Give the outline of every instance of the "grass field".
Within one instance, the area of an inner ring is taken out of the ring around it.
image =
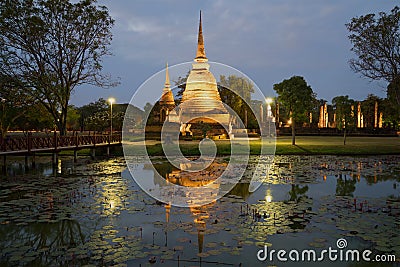
[[[347,137],[346,145],[343,145],[343,138],[336,136],[296,136],[296,146],[291,145],[291,136],[284,136],[276,138],[276,147],[275,154],[280,155],[373,155],[400,154],[400,137]],[[187,156],[195,156],[200,154],[198,147],[199,141],[181,141],[180,146],[182,153]],[[146,142],[147,148],[147,153],[151,156],[163,156],[163,149],[159,141],[150,140]],[[221,156],[226,155],[230,155],[230,140],[219,140],[215,142],[217,146],[217,154]],[[134,155],[141,155],[144,153],[142,149],[136,149],[143,145],[143,142],[131,142],[129,148],[129,154]],[[262,140],[253,140],[249,142],[250,144],[250,153],[254,155],[259,154]],[[115,148],[110,152],[115,156],[123,156],[122,149]],[[78,155],[89,155],[89,149],[80,150]],[[61,155],[73,155],[73,151],[63,151]],[[105,155],[105,149],[96,152],[97,156]]]
[[[400,154],[400,137],[348,137],[347,140],[346,145],[343,145],[343,138],[334,136],[300,136],[296,137],[296,146],[291,145],[291,136],[284,137],[278,137],[276,144],[276,154],[281,155],[367,155]],[[182,141],[180,144],[181,150],[184,155],[198,155],[199,153],[197,141]],[[216,141],[218,155],[230,155],[230,143],[228,139],[223,141]],[[151,141],[151,143],[147,143],[147,150],[149,155],[162,155],[162,145],[158,142]],[[254,140],[250,142],[250,148],[251,154],[259,154],[262,140]]]
[[[296,146],[291,146],[291,137],[280,137],[277,139],[276,154],[323,154],[346,155],[364,155],[387,154],[400,154],[400,137],[347,137],[346,145],[343,145],[343,138],[336,136],[300,136],[296,138]]]

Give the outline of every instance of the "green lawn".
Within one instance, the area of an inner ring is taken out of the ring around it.
[[[347,137],[346,145],[343,145],[343,138],[335,136],[300,136],[296,138],[296,146],[291,146],[291,137],[280,137],[277,139],[276,154],[324,154],[347,155],[364,155],[387,154],[400,154],[400,137]]]
[[[346,145],[343,145],[343,138],[334,136],[300,136],[296,137],[296,146],[291,145],[291,136],[285,136],[283,137],[278,137],[276,144],[276,155],[289,155],[294,154],[313,155],[366,155],[389,154],[400,154],[400,137],[348,137],[347,140]],[[198,141],[181,141],[180,146],[184,155],[199,155],[198,145]],[[147,150],[149,155],[162,155],[162,148],[160,143],[152,141],[147,143]],[[230,155],[230,144],[228,139],[223,141],[216,141],[218,151],[218,155]],[[251,154],[259,154],[262,140],[250,141]]]

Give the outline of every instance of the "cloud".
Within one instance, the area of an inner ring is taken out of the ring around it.
[[[151,21],[145,18],[134,17],[129,20],[127,24],[127,30],[135,33],[144,34],[158,34],[166,32],[166,29],[161,26],[161,23],[153,21]]]
[[[115,21],[114,36],[112,47],[115,57],[107,61],[105,68],[115,72],[114,76],[122,76],[122,84],[139,84],[154,70],[161,70],[167,60],[171,64],[191,61],[195,55],[199,9],[203,10],[203,28],[207,55],[209,60],[229,64],[243,71],[265,87],[270,88],[275,83],[294,74],[304,74],[305,78],[317,86],[318,95],[330,99],[339,87],[349,89],[349,95],[366,93],[375,87],[349,70],[347,61],[352,57],[345,24],[353,17],[372,12],[389,11],[399,0],[376,1],[354,0],[324,0],[286,0],[258,0],[240,1],[220,0],[186,1],[171,0],[165,1],[129,1],[99,0],[99,4],[106,5]],[[121,92],[130,91],[132,88],[122,88]]]

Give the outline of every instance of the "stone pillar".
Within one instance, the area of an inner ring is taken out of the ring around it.
[[[327,105],[325,102],[324,109],[324,128],[327,128],[328,126],[328,114],[327,109]]]
[[[333,115],[333,117],[332,128],[336,128],[336,111]]]
[[[361,104],[362,103],[358,102],[357,109],[357,128],[362,128],[362,127],[361,124],[362,126],[361,119],[362,119],[361,116]]]
[[[362,113],[361,115],[361,120],[360,125],[361,123],[361,128],[364,128],[364,118]]]
[[[260,104],[260,122],[263,123],[264,121],[264,119],[263,114],[264,116],[263,111],[263,104]]]
[[[320,106],[319,119],[318,126],[319,128],[323,128],[324,122],[324,114],[323,107],[322,105]]]
[[[269,122],[271,120],[273,116],[271,108],[271,104],[267,104],[267,118]]]

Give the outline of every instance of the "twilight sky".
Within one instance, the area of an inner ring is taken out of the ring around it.
[[[89,86],[82,86],[77,88],[70,102],[78,107],[101,98],[115,97],[118,103],[128,103],[139,86],[154,74],[164,69],[166,61],[171,65],[192,61],[196,51],[199,10],[203,12],[203,29],[206,53],[209,60],[229,65],[248,75],[265,94],[270,94],[273,85],[294,75],[303,76],[319,98],[325,98],[329,103],[334,96],[346,94],[355,99],[361,100],[371,93],[385,98],[386,82],[372,82],[351,71],[347,61],[355,55],[350,51],[351,45],[347,37],[348,33],[344,24],[350,21],[352,17],[383,11],[388,13],[399,2],[395,0],[376,1],[372,0],[259,0],[242,1],[222,0],[185,1],[171,0],[158,1],[150,0],[127,1],[119,0],[99,0],[99,4],[106,5],[115,21],[113,42],[111,48],[113,56],[104,59],[104,72],[120,79],[120,85],[111,89],[94,88]],[[163,83],[157,88],[152,89],[161,94]],[[178,77],[171,77],[172,81]]]

